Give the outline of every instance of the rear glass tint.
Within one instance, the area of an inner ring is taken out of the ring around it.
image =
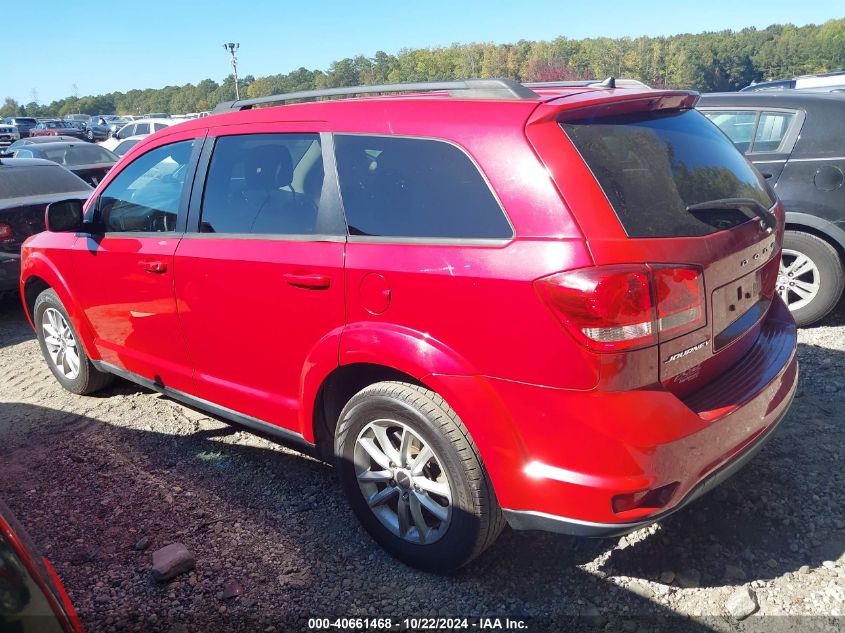
[[[30,166],[17,166],[0,169],[0,198],[10,198],[59,193],[86,191],[92,189],[89,185],[69,171],[59,166],[43,165],[34,165]]]
[[[728,198],[753,199],[768,208],[774,203],[762,178],[722,132],[697,111],[687,110],[660,114],[644,113],[567,122],[560,124],[590,168],[615,211],[628,236],[636,238],[700,236],[731,228],[751,218],[741,210],[686,211],[692,205]]]

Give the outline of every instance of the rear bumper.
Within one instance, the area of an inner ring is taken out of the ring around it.
[[[768,440],[789,410],[798,382],[796,327],[783,302],[775,301],[761,326],[754,345],[729,369],[705,387],[681,399],[661,385],[623,391],[580,391],[550,388],[489,378],[513,425],[520,448],[507,451],[508,460],[488,466],[499,503],[512,527],[519,529],[539,529],[588,536],[607,536],[629,532],[674,512],[731,476],[753,457]],[[637,503],[621,503],[634,497]]]
[[[754,443],[738,456],[709,475],[692,489],[686,496],[670,509],[637,521],[625,523],[600,523],[574,519],[545,513],[521,510],[502,510],[511,529],[522,530],[538,530],[578,536],[598,538],[620,536],[659,521],[683,508],[731,477],[751,460],[771,438],[787,413],[794,394],[793,390],[786,408],[777,420]]]

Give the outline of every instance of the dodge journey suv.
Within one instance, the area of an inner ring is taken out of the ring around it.
[[[116,375],[333,461],[351,507],[371,536],[400,560],[427,570],[448,571],[468,562],[492,543],[504,525],[596,537],[626,533],[677,510],[734,472],[768,440],[790,406],[797,380],[795,324],[776,291],[784,214],[767,183],[720,130],[695,109],[696,93],[616,87],[610,78],[600,84],[523,85],[507,80],[479,80],[312,91],[220,104],[218,114],[161,130],[132,148],[84,203],[69,199],[49,206],[46,230],[23,245],[21,289],[24,303],[51,371],[65,388],[80,395],[95,392]]]

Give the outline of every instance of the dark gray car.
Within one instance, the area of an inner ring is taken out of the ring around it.
[[[2,159],[0,163],[0,239],[0,295],[18,290],[20,274],[21,243],[28,237],[45,229],[44,217],[47,204],[69,198],[87,198],[93,190],[88,184],[62,166],[48,160]]]
[[[768,180],[784,204],[787,222],[778,290],[799,325],[808,325],[821,319],[835,307],[843,292],[845,249],[845,96],[790,90],[777,91],[703,94],[697,107],[724,132]]]
[[[108,119],[103,116],[92,116],[85,124],[85,137],[89,142],[102,141],[110,138],[112,132],[109,119]]]

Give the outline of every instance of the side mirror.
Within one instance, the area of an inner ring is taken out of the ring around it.
[[[54,232],[72,232],[81,231],[83,224],[83,201],[79,199],[69,199],[48,204],[45,215],[45,222],[47,231]]]

